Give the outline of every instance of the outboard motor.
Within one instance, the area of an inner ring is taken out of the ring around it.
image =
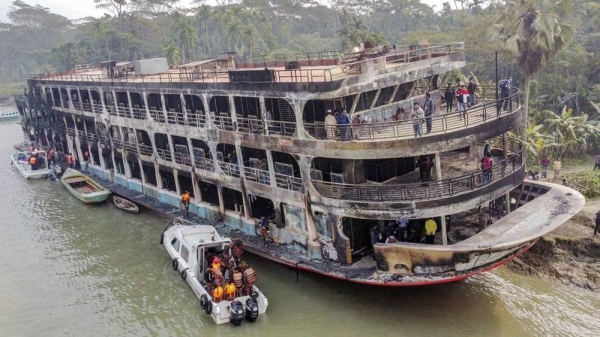
[[[230,322],[234,324],[235,326],[239,326],[242,322],[244,317],[244,308],[243,304],[239,301],[235,301],[231,302],[230,307]]]
[[[245,319],[249,321],[250,322],[255,322],[258,316],[259,312],[258,307],[258,303],[256,299],[258,295],[257,293],[253,293],[250,298],[247,299],[246,302]]]

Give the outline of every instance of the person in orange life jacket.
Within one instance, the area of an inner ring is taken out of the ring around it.
[[[31,167],[31,170],[37,170],[37,156],[32,154],[29,158],[29,163]]]
[[[482,176],[482,182],[484,185],[490,183],[492,177],[492,173],[491,169],[493,164],[491,156],[491,153],[487,153],[487,155],[483,158],[481,162]]]
[[[187,191],[185,191],[182,195],[181,199],[181,203],[183,206],[186,212],[186,217],[189,213],[189,209],[190,201],[191,197],[189,192]]]

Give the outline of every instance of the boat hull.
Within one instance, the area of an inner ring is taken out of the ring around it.
[[[14,166],[24,178],[29,179],[44,179],[50,175],[53,169],[51,168],[46,168],[35,170],[31,170],[30,165],[26,162],[19,160],[18,157],[19,154],[25,154],[19,152],[12,155],[11,158],[12,166]]]
[[[88,204],[101,203],[107,200],[111,192],[103,187],[88,176],[81,173],[71,169],[67,169],[61,178],[61,182],[67,189],[70,193],[82,202]],[[97,191],[90,193],[84,193],[72,187],[67,181],[71,178],[80,178],[85,179],[86,184],[89,184],[97,189]]]

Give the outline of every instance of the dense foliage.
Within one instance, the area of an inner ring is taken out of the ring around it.
[[[526,0],[454,0],[435,10],[417,0],[330,0],[326,1],[302,0],[217,0],[218,5],[208,6],[201,0],[196,0],[194,8],[179,8],[178,0],[94,0],[107,14],[100,18],[89,17],[76,20],[70,20],[38,5],[29,5],[20,0],[14,0],[9,15],[9,22],[0,24],[0,83],[23,82],[29,74],[51,68],[59,70],[71,69],[75,64],[95,63],[111,59],[121,61],[155,57],[167,57],[171,65],[211,57],[221,52],[236,51],[240,57],[275,57],[282,54],[290,56],[300,52],[348,49],[368,39],[376,44],[413,44],[424,39],[432,43],[462,41],[466,42],[468,63],[463,75],[475,75],[481,83],[494,83],[494,52],[507,49],[487,34],[491,27],[515,27],[514,13]],[[545,10],[554,20],[546,23],[571,27],[573,32],[568,44],[558,55],[553,53],[544,66],[534,72],[524,72],[519,56],[500,54],[500,77],[512,76],[514,84],[523,87],[526,74],[530,75],[531,105],[536,110],[560,113],[565,106],[577,116],[585,112],[594,120],[599,116],[592,102],[600,102],[600,2],[593,0],[573,0],[568,9],[563,6],[550,6],[547,1],[541,1]]]

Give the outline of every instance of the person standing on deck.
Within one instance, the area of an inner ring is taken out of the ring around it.
[[[74,160],[72,153],[68,153],[70,154],[67,157],[67,161],[68,165],[70,168],[74,168],[75,167]]]
[[[189,214],[189,209],[190,201],[191,197],[189,192],[187,191],[185,191],[182,195],[181,199],[181,203],[183,207],[185,210],[185,216],[188,216]]]
[[[337,122],[332,110],[327,110],[327,115],[325,118],[325,128],[328,141],[329,140],[335,140],[335,131]]]
[[[408,219],[404,216],[403,216],[396,220],[398,235],[398,236],[399,241],[404,241],[406,240],[406,236],[408,225]]]
[[[435,236],[437,229],[437,225],[436,221],[430,218],[425,222],[425,226],[426,244],[434,244],[435,240]]]
[[[468,103],[469,93],[467,89],[462,84],[460,88],[457,92],[457,98],[459,115],[461,120],[462,120],[466,113]]]
[[[554,178],[558,178],[560,176],[560,172],[562,168],[561,158],[557,158],[554,162],[553,169],[554,167]]]
[[[541,160],[542,172],[542,178],[547,178],[547,173],[550,162],[546,155],[544,155]]]
[[[430,93],[425,93],[426,98],[423,107],[426,125],[426,132],[428,135],[431,131],[432,127],[432,117],[435,113],[435,107],[430,95]]]
[[[411,110],[411,114],[410,116],[412,120],[413,118],[413,128],[415,137],[421,137],[422,135],[422,123],[424,116],[424,111],[420,108],[419,103],[415,102],[413,105],[413,110]]]
[[[455,92],[450,83],[448,83],[445,93],[444,97],[446,104],[446,113],[448,113],[452,112],[453,107],[453,103],[455,99]]]
[[[511,77],[507,77],[506,79],[501,81],[500,84],[501,95],[501,99],[499,109],[501,106],[504,111],[507,111],[509,103],[509,101],[508,97],[510,93],[511,83]]]
[[[337,117],[337,123],[340,135],[340,137],[342,141],[346,141],[350,140],[350,130],[349,126],[351,122],[350,116],[348,114],[346,110],[347,109],[343,109],[341,113]]]
[[[477,88],[477,84],[474,78],[475,77],[470,77],[470,80],[468,85],[469,99],[469,106],[471,107],[475,105],[476,98],[475,95]]]

